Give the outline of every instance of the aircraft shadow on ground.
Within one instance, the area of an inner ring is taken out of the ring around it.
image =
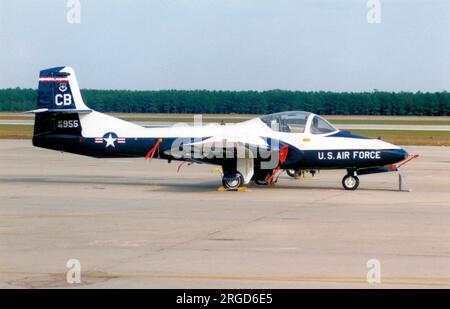
[[[106,186],[110,185],[144,187],[148,188],[149,192],[155,191],[164,192],[213,192],[218,190],[222,186],[220,181],[197,181],[192,182],[172,181],[165,178],[136,178],[93,176],[65,176],[61,177],[56,176],[52,177],[28,177],[6,178],[0,178],[0,183],[17,183],[48,184],[68,184],[100,186]],[[317,190],[340,190],[344,191],[339,184],[332,186],[327,185],[323,186],[317,185],[312,186],[308,185],[305,186],[300,183],[296,184],[292,184],[284,183],[282,179],[277,184],[265,186],[254,185],[252,184],[245,186],[249,191],[255,191],[259,192],[277,190],[300,190],[304,191]],[[369,188],[361,187],[355,192],[362,191],[382,191],[389,192],[398,191],[394,182],[391,188],[379,188],[375,187]]]

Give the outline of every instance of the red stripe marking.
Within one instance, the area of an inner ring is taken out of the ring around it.
[[[277,181],[278,178],[275,179],[275,177],[278,172],[281,169],[281,165],[284,164],[287,158],[289,148],[286,144],[285,146],[283,146],[279,152],[279,165],[274,169],[272,173],[268,179],[268,183],[271,184]]]
[[[68,82],[68,79],[66,78],[50,77],[41,77],[43,78],[39,78],[39,82],[56,82],[54,81],[63,82]]]
[[[397,166],[397,168],[399,168],[404,165],[408,163],[414,159],[418,158],[419,156],[420,155],[417,154],[409,156],[409,158],[404,161],[399,163]]]
[[[289,149],[287,145],[286,145],[282,147],[279,153],[279,160],[280,164],[286,163],[285,162],[287,158],[288,152]]]
[[[153,158],[153,156],[156,151],[159,147],[160,143],[161,143],[162,139],[158,139],[158,141],[156,143],[150,150],[147,154],[146,156],[146,160],[148,160],[152,158]]]
[[[398,170],[396,165],[389,165],[387,166],[390,171],[397,171]]]

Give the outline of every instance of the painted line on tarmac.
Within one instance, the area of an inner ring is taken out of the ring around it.
[[[287,282],[310,282],[314,283],[361,284],[369,284],[364,277],[326,276],[237,276],[215,275],[163,274],[139,274],[116,272],[111,272],[107,273],[101,272],[83,272],[80,277],[91,278],[122,279],[164,279],[187,280],[200,280],[223,281],[252,281]],[[419,286],[442,287],[450,287],[450,277],[394,277],[382,277],[382,282],[376,286],[387,285],[408,285]],[[26,272],[0,271],[0,275],[7,276],[65,276],[65,273],[51,272]]]
[[[377,124],[373,125],[369,124],[337,124],[336,127],[343,130],[391,130],[414,131],[450,131],[450,125],[401,125]],[[132,123],[142,126],[147,127],[170,127],[181,122],[148,122],[136,121]],[[34,125],[34,120],[0,120],[0,124],[5,125]],[[194,125],[191,121],[190,123],[185,123],[188,125]]]

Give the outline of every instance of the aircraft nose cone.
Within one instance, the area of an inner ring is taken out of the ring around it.
[[[396,150],[395,151],[395,156],[396,162],[399,162],[404,160],[408,158],[409,155],[408,152],[401,148]]]
[[[403,159],[407,159],[409,156],[409,154],[406,150],[402,149],[401,150],[403,157]]]

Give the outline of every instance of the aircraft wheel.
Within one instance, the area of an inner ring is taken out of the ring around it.
[[[356,176],[351,175],[347,175],[343,178],[342,182],[343,186],[345,189],[346,190],[355,190],[358,188],[359,184],[359,178]]]
[[[258,185],[268,185],[269,183],[267,178],[269,177],[264,178],[266,179],[257,179],[253,181]]]
[[[269,181],[268,181],[271,174],[271,171],[267,171],[259,170],[257,171],[255,171],[255,173],[252,178],[252,182],[253,180],[255,183],[255,184],[263,186],[264,185],[268,185],[269,183]]]
[[[227,190],[237,190],[243,184],[244,180],[243,176],[238,172],[237,174],[233,175],[227,175],[223,176],[222,181],[223,187]]]
[[[299,171],[294,169],[287,169],[286,171],[287,175],[291,177],[296,178],[299,176]]]

